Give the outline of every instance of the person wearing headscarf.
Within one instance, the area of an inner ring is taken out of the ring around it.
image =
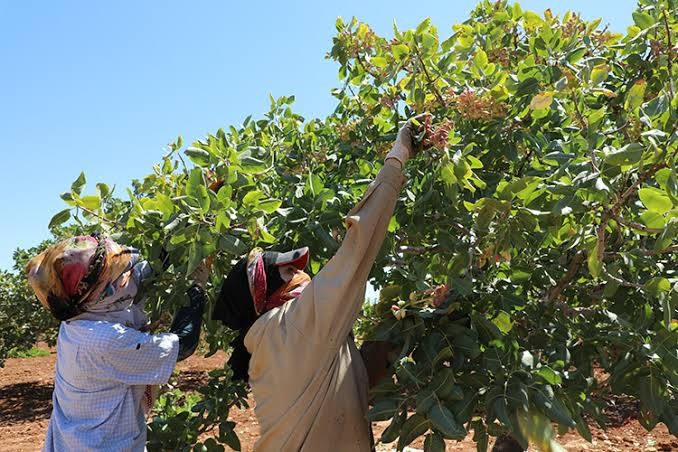
[[[144,299],[137,295],[138,287],[152,275],[151,269],[134,248],[123,246],[105,237],[95,234],[90,236],[76,236],[55,244],[31,260],[27,267],[28,281],[40,302],[61,322],[57,342],[57,358],[54,383],[53,407],[43,451],[145,451],[146,433],[145,420],[155,398],[157,386],[168,381],[177,362],[191,355],[197,347],[205,301],[203,286],[208,272],[203,265],[197,273],[194,283],[188,290],[189,305],[178,309],[168,334],[152,334],[148,332],[148,319],[143,310]]]
[[[229,361],[235,377],[249,382],[255,401],[255,412],[260,425],[260,436],[254,448],[259,452],[371,451],[373,444],[368,417],[368,373],[351,335],[353,325],[360,313],[370,272],[382,244],[404,180],[402,168],[414,151],[412,125],[408,122],[401,130],[379,173],[358,205],[348,214],[346,235],[337,253],[312,279],[303,271],[309,260],[308,247],[284,253],[255,249],[235,265],[226,277],[212,316],[238,332]]]

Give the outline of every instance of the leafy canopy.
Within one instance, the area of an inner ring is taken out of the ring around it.
[[[283,249],[304,243],[314,250],[310,268],[314,273],[337,250],[343,235],[343,218],[375,175],[401,121],[416,113],[433,112],[435,120],[426,124],[429,153],[408,164],[408,182],[389,227],[390,233],[372,273],[382,301],[369,307],[357,329],[364,339],[388,340],[397,345],[393,378],[374,390],[370,419],[392,421],[381,440],[403,446],[426,434],[426,450],[444,450],[443,438],[460,439],[472,428],[480,451],[486,448],[489,436],[509,431],[521,442],[538,441],[543,449],[555,448],[549,420],[591,439],[584,413],[604,425],[600,397],[611,392],[639,398],[643,425],[649,429],[663,421],[675,435],[678,431],[678,345],[676,250],[678,216],[676,63],[678,27],[674,2],[641,0],[625,35],[616,34],[571,12],[561,16],[524,11],[517,3],[481,1],[466,22],[452,26],[452,35],[443,39],[428,18],[412,31],[394,28],[392,38],[378,37],[365,22],[336,20],[337,33],[328,57],[338,62],[341,87],[335,89],[336,111],[324,119],[305,119],[292,111],[293,97],[272,98],[270,111],[260,119],[247,118],[241,126],[222,129],[186,148],[179,138],[149,175],[134,184],[123,201],[106,184],[98,184],[95,193],[83,196],[84,174],[61,196],[70,207],[54,216],[52,227],[69,219],[97,225],[138,247],[157,264],[164,247],[172,264],[149,291],[151,309],[156,316],[181,304],[187,276],[206,255],[215,257],[214,289],[235,259],[255,245]],[[160,414],[150,426],[150,445],[189,448],[209,426],[219,426],[219,437],[196,446],[197,450],[218,450],[223,442],[237,448],[237,440],[227,419],[230,404],[243,404],[243,388],[230,382],[230,370],[220,370],[198,401],[174,394],[163,397]],[[206,329],[211,351],[226,347],[231,336],[208,318]],[[593,377],[597,365],[610,377],[602,381]],[[167,401],[176,396],[187,404],[184,410]]]

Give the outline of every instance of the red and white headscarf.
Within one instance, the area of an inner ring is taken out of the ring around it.
[[[246,268],[250,292],[256,313],[260,315],[274,308],[282,305],[286,302],[299,296],[311,279],[303,270],[307,265],[309,258],[308,248],[303,248],[285,253],[265,252],[260,248],[255,248],[248,255]],[[289,281],[279,280],[274,272],[279,268],[288,265],[293,265],[298,270]],[[271,278],[276,278],[276,283],[271,288]]]

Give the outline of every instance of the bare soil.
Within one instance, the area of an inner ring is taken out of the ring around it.
[[[9,359],[0,371],[0,451],[37,451],[42,447],[51,411],[51,399],[55,361],[54,351],[49,356],[43,357]],[[616,400],[607,411],[612,424],[605,432],[592,424],[593,442],[589,443],[573,431],[557,438],[568,451],[599,451],[606,452],[629,451],[678,451],[678,438],[670,434],[664,425],[660,423],[652,432],[647,432],[637,421],[637,405],[631,401]],[[180,387],[186,390],[205,380],[208,371],[223,365],[225,357],[221,352],[207,359],[198,356],[194,356],[179,364],[180,378]],[[232,418],[237,424],[236,430],[240,438],[244,451],[252,451],[258,435],[258,425],[252,408],[232,411]],[[471,434],[462,441],[451,441],[447,443],[446,451],[472,451],[476,448]],[[379,438],[389,422],[374,423],[375,438]],[[395,444],[378,444],[377,451],[390,451],[395,449]],[[410,446],[417,449],[423,449],[423,441],[419,440]]]

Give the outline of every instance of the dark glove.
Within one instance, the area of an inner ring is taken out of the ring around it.
[[[179,352],[177,362],[185,359],[193,354],[199,343],[200,333],[206,297],[203,289],[197,285],[193,285],[188,289],[187,294],[191,305],[182,307],[176,313],[169,331],[175,334],[179,337]]]

